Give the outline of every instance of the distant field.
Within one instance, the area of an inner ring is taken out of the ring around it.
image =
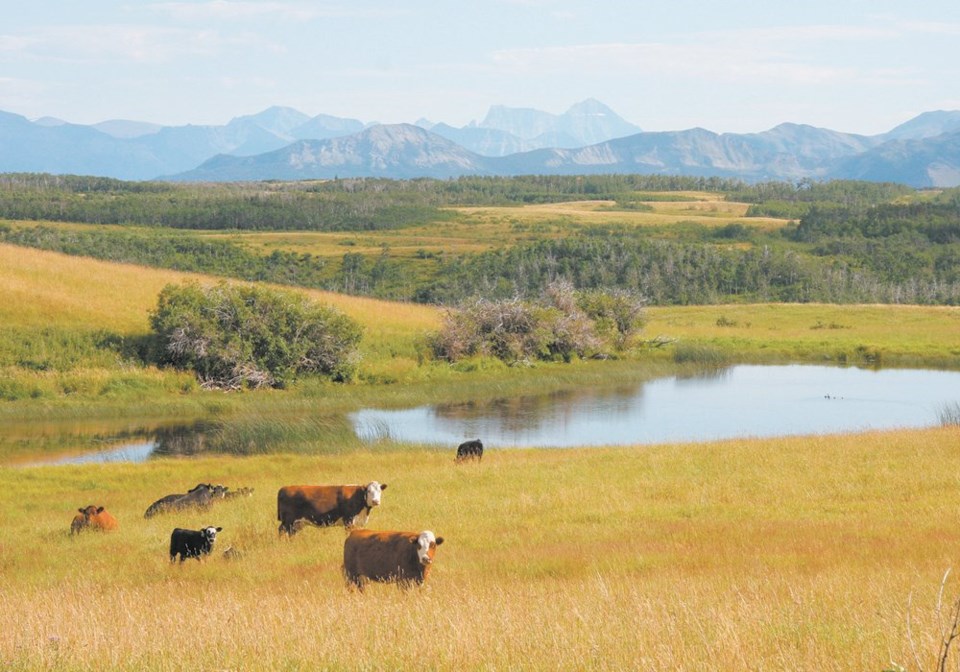
[[[940,638],[960,593],[955,560],[960,546],[957,429],[946,429],[609,449],[488,451],[482,463],[455,467],[450,452],[388,446],[347,456],[180,459],[121,465],[0,469],[0,509],[5,524],[0,553],[0,667],[7,670],[174,669],[264,670],[389,669],[503,669],[893,670],[936,669]],[[445,538],[428,585],[408,592],[374,584],[363,596],[347,590],[341,577],[343,530],[308,528],[288,542],[277,538],[276,488],[289,483],[364,482],[374,478],[390,484],[369,522],[372,529],[431,529]],[[217,503],[210,511],[142,518],[145,508],[162,495],[191,487],[200,481],[255,488],[253,498]],[[195,528],[210,524],[224,527],[210,560],[171,567],[167,558],[170,531],[176,526]],[[78,506],[103,504],[120,519],[118,533],[69,537],[69,524]]]
[[[458,215],[452,221],[432,222],[400,229],[370,232],[281,232],[230,234],[209,232],[204,235],[243,243],[253,249],[262,249],[266,254],[275,249],[338,258],[349,252],[375,256],[387,245],[393,258],[415,259],[426,254],[455,254],[474,253],[546,238],[561,238],[576,234],[591,227],[667,227],[679,223],[721,227],[735,222],[764,231],[776,230],[786,224],[787,220],[762,217],[746,217],[747,204],[725,201],[721,196],[696,192],[664,192],[656,196],[680,199],[637,201],[650,207],[651,211],[618,210],[614,201],[583,201],[537,205],[451,208]]]

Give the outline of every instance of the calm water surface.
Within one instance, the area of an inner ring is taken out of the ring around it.
[[[960,403],[960,373],[928,370],[870,370],[819,366],[793,365],[789,366],[737,366],[700,376],[663,378],[624,389],[599,390],[595,389],[481,403],[425,406],[403,410],[366,409],[350,416],[357,435],[366,440],[389,438],[400,441],[455,445],[468,438],[481,438],[489,446],[566,447],[708,440],[741,437],[761,437],[933,426],[940,423],[939,415],[947,405]]]
[[[426,406],[401,410],[366,409],[349,416],[360,439],[371,442],[383,439],[454,446],[467,439],[481,438],[488,447],[555,447],[617,445],[859,431],[863,430],[936,426],[946,407],[960,412],[960,372],[925,370],[873,370],[818,366],[793,365],[789,366],[737,366],[692,377],[669,377],[621,388],[588,388],[545,395],[456,404]],[[105,449],[74,456],[42,458],[29,464],[72,464],[88,462],[141,462],[157,455],[193,456],[207,452],[207,433],[216,426],[201,421],[188,425],[147,429],[111,440],[98,429]],[[26,428],[7,428],[8,435],[22,443],[30,433]]]

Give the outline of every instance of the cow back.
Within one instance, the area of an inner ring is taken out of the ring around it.
[[[344,571],[348,579],[357,583],[362,577],[378,581],[422,581],[426,575],[418,560],[415,544],[420,532],[388,531],[377,531],[358,529],[351,532],[347,537],[344,544]]]
[[[90,525],[94,528],[104,530],[114,530],[118,528],[118,522],[114,516],[105,510],[90,517]]]
[[[321,525],[328,518],[342,518],[344,503],[356,499],[358,494],[363,498],[364,486],[356,485],[298,485],[296,486],[284,486],[278,492],[278,519],[282,521],[293,521],[304,518]]]

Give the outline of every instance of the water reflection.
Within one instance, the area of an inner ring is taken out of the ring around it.
[[[154,451],[155,444],[152,440],[138,443],[125,443],[111,449],[78,455],[62,456],[30,463],[28,466],[80,464],[91,463],[134,462],[145,462]]]
[[[314,415],[289,417],[245,415],[228,421],[210,420],[177,425],[123,422],[70,425],[26,423],[0,427],[0,456],[8,463],[37,463],[37,455],[53,455],[43,464],[75,464],[88,462],[143,461],[153,456],[193,456],[206,453],[258,454],[330,444],[351,428],[361,440],[371,442],[381,439],[454,446],[465,440],[481,438],[486,446],[534,446],[555,447],[640,444],[755,436],[775,436],[936,425],[945,406],[960,403],[960,373],[923,370],[882,370],[796,365],[792,366],[739,366],[687,376],[662,378],[630,386],[572,389],[549,394],[394,410],[364,409],[345,418]]]
[[[587,408],[603,409],[607,415],[629,414],[635,411],[636,405],[642,402],[643,385],[638,385],[609,388],[592,388],[558,391],[547,394],[439,405],[428,407],[430,415],[436,422],[453,426],[460,424],[485,424],[494,419],[507,433],[542,432],[545,427],[569,423]]]
[[[207,421],[198,421],[188,425],[161,427],[155,430],[153,443],[154,447],[150,455],[167,457],[172,456],[195,456],[211,450],[211,438],[219,428],[220,424]]]
[[[454,445],[465,439],[482,438],[487,446],[531,446],[628,445],[672,441],[695,441],[737,437],[827,433],[937,425],[939,408],[960,397],[960,373],[924,370],[884,370],[795,365],[789,366],[738,366],[681,377],[664,378],[627,388],[570,390],[560,393],[481,403],[429,406],[400,410],[366,409],[350,416],[356,433],[365,442],[386,438],[402,441]]]

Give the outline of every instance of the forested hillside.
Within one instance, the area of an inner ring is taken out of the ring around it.
[[[901,185],[849,181],[747,184],[727,179],[627,175],[496,178],[473,177],[450,180],[347,180],[189,185],[33,174],[0,175],[0,241],[104,259],[387,298],[451,305],[477,294],[492,298],[539,295],[550,282],[565,278],[579,289],[620,288],[642,293],[654,305],[765,301],[801,302],[959,304],[960,293],[960,190],[919,192]],[[586,201],[582,214],[531,210],[537,204],[560,204]],[[380,232],[383,236],[365,246],[344,233]],[[494,213],[484,220],[474,210],[483,207]]]

